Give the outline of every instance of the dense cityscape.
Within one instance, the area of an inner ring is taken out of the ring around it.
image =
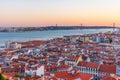
[[[120,80],[120,0],[0,0],[0,80]]]
[[[61,38],[56,38],[48,40],[35,40],[23,42],[15,42],[7,41],[5,44],[5,49],[0,51],[0,70],[1,74],[0,74],[4,79],[1,80],[5,80],[7,79],[12,80],[118,80],[120,79],[119,74],[120,76],[120,53],[119,55],[120,49],[120,36],[119,31],[108,31],[110,32],[103,33],[89,34],[79,35],[75,35],[65,36]]]

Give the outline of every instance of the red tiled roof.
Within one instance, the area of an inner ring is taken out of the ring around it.
[[[61,78],[69,80],[71,80],[79,78],[82,80],[90,80],[91,77],[92,79],[92,75],[90,74],[85,74],[77,72],[73,73],[75,74],[68,73],[67,71],[64,71],[60,72],[56,72],[54,73],[57,78]]]
[[[44,79],[47,80],[56,80],[58,79],[54,76],[49,79]]]
[[[8,52],[4,51],[0,51],[0,54],[6,54]]]
[[[12,55],[7,55],[6,58],[11,59],[12,57]]]
[[[3,50],[8,51],[12,51],[17,49],[11,48],[7,48]]]
[[[87,65],[87,67],[92,68],[98,68],[99,64],[96,62],[88,62]]]
[[[87,66],[87,62],[82,61],[80,62],[79,62],[77,66],[82,66],[86,67]]]
[[[34,46],[38,46],[42,43],[46,41],[40,40],[32,40],[34,41],[30,41],[28,42],[34,44]]]
[[[74,60],[78,60],[79,56],[68,56],[68,58]]]
[[[31,40],[33,41],[21,42],[17,42],[18,44],[27,45],[25,46],[31,45],[31,44],[35,46],[38,46],[42,43],[46,41],[42,40]]]
[[[104,76],[102,80],[117,80],[115,78],[109,75],[105,76]]]
[[[58,66],[58,69],[62,69],[66,68],[67,69],[71,67],[68,65],[60,65],[62,66]]]
[[[78,66],[80,66],[92,68],[98,68],[99,64],[96,62],[86,62],[82,61],[78,63]]]
[[[14,77],[16,73],[6,73],[2,75],[4,76],[4,77],[8,79],[11,77]]]
[[[116,73],[116,67],[117,66],[113,65],[101,64],[100,67],[100,72],[104,72],[111,73]]]

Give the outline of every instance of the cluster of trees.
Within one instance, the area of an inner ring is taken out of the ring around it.
[[[7,79],[6,79],[0,72],[0,80],[9,80]]]
[[[112,38],[109,38],[109,43],[112,43]]]
[[[0,80],[8,80],[10,79],[6,79],[2,74],[1,72],[0,75]],[[19,74],[15,74],[14,77],[19,78],[21,76]]]

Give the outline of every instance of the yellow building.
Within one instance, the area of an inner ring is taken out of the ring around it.
[[[79,37],[79,40],[85,42],[90,41],[91,40],[91,36],[83,35]]]

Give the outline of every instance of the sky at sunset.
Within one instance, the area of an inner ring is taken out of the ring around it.
[[[6,26],[10,25],[19,26],[17,25],[26,26],[26,25],[33,26],[48,26],[57,24],[60,25],[81,25],[79,24],[87,25],[92,26],[90,25],[101,26],[111,26],[114,21],[118,27],[119,25],[120,27],[120,0],[0,0],[0,25]]]

